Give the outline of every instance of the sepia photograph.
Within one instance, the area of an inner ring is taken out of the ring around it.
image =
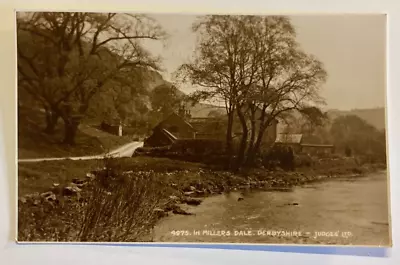
[[[382,14],[236,14],[53,12],[21,12],[15,12],[16,25],[17,95],[17,163],[18,169],[17,242],[175,243],[234,244],[347,245],[385,247],[392,246],[391,234],[386,107],[386,15]]]

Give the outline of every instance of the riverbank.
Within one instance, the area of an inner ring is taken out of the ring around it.
[[[159,221],[154,230],[154,238],[155,242],[228,243],[276,244],[350,245],[390,246],[390,228],[386,171],[366,173],[361,177],[351,178],[341,177],[294,187],[290,192],[254,190],[241,190],[206,197],[199,206],[181,206],[187,211],[193,214],[188,216],[176,215],[171,215]]]
[[[189,178],[184,176],[176,177],[178,172],[170,172],[169,182],[172,188],[172,194],[170,197],[171,202],[163,211],[167,216],[171,209],[173,213],[184,214],[188,215],[192,214],[181,209],[179,205],[185,204],[195,206],[201,204],[202,200],[207,197],[234,191],[247,191],[251,190],[264,191],[272,191],[289,192],[295,187],[318,182],[334,179],[362,178],[368,173],[385,170],[386,168],[382,165],[370,165],[356,166],[342,165],[342,166],[318,168],[301,168],[296,171],[290,172],[280,170],[268,171],[261,169],[255,169],[237,174],[221,171],[218,172],[205,169],[201,169],[197,172],[191,174]],[[237,199],[242,200],[242,196]]]
[[[200,205],[205,197],[237,190],[248,190],[252,189],[289,191],[295,186],[328,179],[345,177],[362,177],[365,173],[381,169],[383,166],[371,165],[358,166],[351,161],[330,163],[322,163],[312,168],[299,168],[293,172],[287,172],[279,170],[269,171],[262,169],[255,169],[235,174],[210,168],[206,165],[172,160],[163,158],[136,157],[132,158],[114,159],[107,162],[107,167],[112,168],[112,174],[118,177],[133,178],[144,175],[161,182],[164,190],[158,203],[150,206],[147,210],[155,214],[158,219],[172,214],[187,215],[192,214],[182,205]],[[52,161],[38,163],[38,165],[20,165],[19,172],[19,229],[19,240],[48,241],[69,241],[75,239],[70,234],[64,237],[54,237],[55,231],[68,229],[73,231],[83,206],[82,201],[90,195],[86,191],[97,182],[95,180],[101,177],[106,171],[99,162],[79,161]],[[32,234],[32,228],[36,236],[29,239],[26,235]],[[35,174],[32,178],[33,166]],[[44,225],[46,232],[42,231]],[[111,194],[115,191],[109,190]]]

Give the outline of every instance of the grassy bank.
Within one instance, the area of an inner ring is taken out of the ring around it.
[[[51,188],[53,183],[66,184],[70,182],[75,178],[84,178],[87,172],[104,167],[104,161],[98,160],[62,160],[58,161],[46,161],[34,163],[18,163],[18,191],[20,196],[23,195],[36,192],[44,192]],[[208,168],[201,164],[178,161],[162,158],[138,157],[134,158],[121,158],[113,160],[113,167],[121,171],[131,171],[136,172],[147,171],[163,173],[174,172],[184,172],[185,179],[189,180],[197,175],[191,173],[199,171],[199,168]],[[164,177],[169,177],[167,173]]]
[[[52,161],[37,163],[19,163],[19,240],[47,240],[54,241],[83,240],[78,235],[82,229],[98,236],[99,232],[91,231],[95,228],[86,223],[98,223],[101,219],[103,229],[109,230],[111,234],[108,240],[94,236],[88,237],[92,240],[98,240],[109,241],[116,238],[112,231],[122,231],[126,230],[125,224],[113,219],[107,219],[107,216],[120,216],[127,213],[121,209],[132,207],[132,213],[138,212],[139,216],[135,218],[152,220],[152,225],[159,218],[168,214],[188,214],[179,207],[180,204],[199,205],[203,197],[232,190],[247,189],[284,190],[297,185],[344,176],[352,176],[357,177],[382,167],[369,165],[359,166],[350,161],[341,161],[320,163],[311,168],[300,168],[292,172],[287,172],[278,170],[270,171],[263,169],[254,169],[234,174],[224,171],[212,169],[205,165],[162,158],[140,157],[115,159],[104,161]],[[129,241],[133,238],[119,234],[118,241]],[[132,214],[126,217],[125,223],[132,223]],[[134,239],[148,241],[152,239],[141,236]],[[93,217],[94,213],[100,212],[102,208],[104,213]],[[105,184],[108,180],[112,180],[112,184]],[[103,170],[105,165],[110,170]],[[135,206],[136,200],[141,204]],[[138,197],[134,194],[143,194]]]
[[[269,171],[262,169],[255,169],[242,172],[236,175],[228,172],[212,169],[207,165],[164,158],[155,158],[143,156],[129,158],[122,158],[116,159],[111,162],[112,166],[120,171],[140,172],[144,171],[167,174],[160,174],[160,177],[172,183],[178,184],[183,188],[194,183],[207,183],[211,181],[216,184],[229,188],[229,183],[233,183],[255,179],[259,180],[280,179],[285,180],[286,185],[297,183],[295,179],[304,176],[311,178],[319,176],[337,176],[344,175],[359,174],[378,169],[384,169],[385,165],[366,165],[362,166],[358,165],[353,162],[334,162],[330,161],[313,167],[303,167],[297,168],[294,172],[276,171]],[[44,192],[52,187],[53,183],[65,184],[70,182],[72,179],[84,177],[90,171],[104,167],[104,161],[98,160],[63,160],[59,161],[46,161],[34,163],[19,163],[18,168],[18,181],[19,195],[29,194],[35,192]]]
[[[99,130],[87,124],[81,124],[76,136],[76,144],[73,146],[69,146],[62,143],[64,130],[61,119],[55,129],[55,133],[51,135],[44,133],[45,123],[45,118],[44,114],[38,110],[23,108],[19,109],[18,128],[18,158],[31,158],[54,157],[80,156],[91,155],[97,155],[120,146],[131,141],[131,137],[127,136],[119,137]]]

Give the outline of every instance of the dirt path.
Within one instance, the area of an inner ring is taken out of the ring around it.
[[[112,151],[111,152],[98,155],[89,156],[71,157],[61,157],[45,158],[23,159],[18,159],[18,163],[23,162],[34,162],[49,161],[64,160],[68,159],[73,160],[85,160],[100,159],[104,158],[105,155],[109,156],[118,157],[131,157],[135,150],[138,148],[143,146],[143,142],[133,142],[126,144],[117,148]]]

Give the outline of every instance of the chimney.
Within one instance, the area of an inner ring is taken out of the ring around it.
[[[191,118],[191,114],[190,110],[186,110],[186,118],[189,119]]]
[[[180,105],[178,112],[178,115],[182,117],[183,118],[185,118],[185,109],[183,105],[184,104]]]

